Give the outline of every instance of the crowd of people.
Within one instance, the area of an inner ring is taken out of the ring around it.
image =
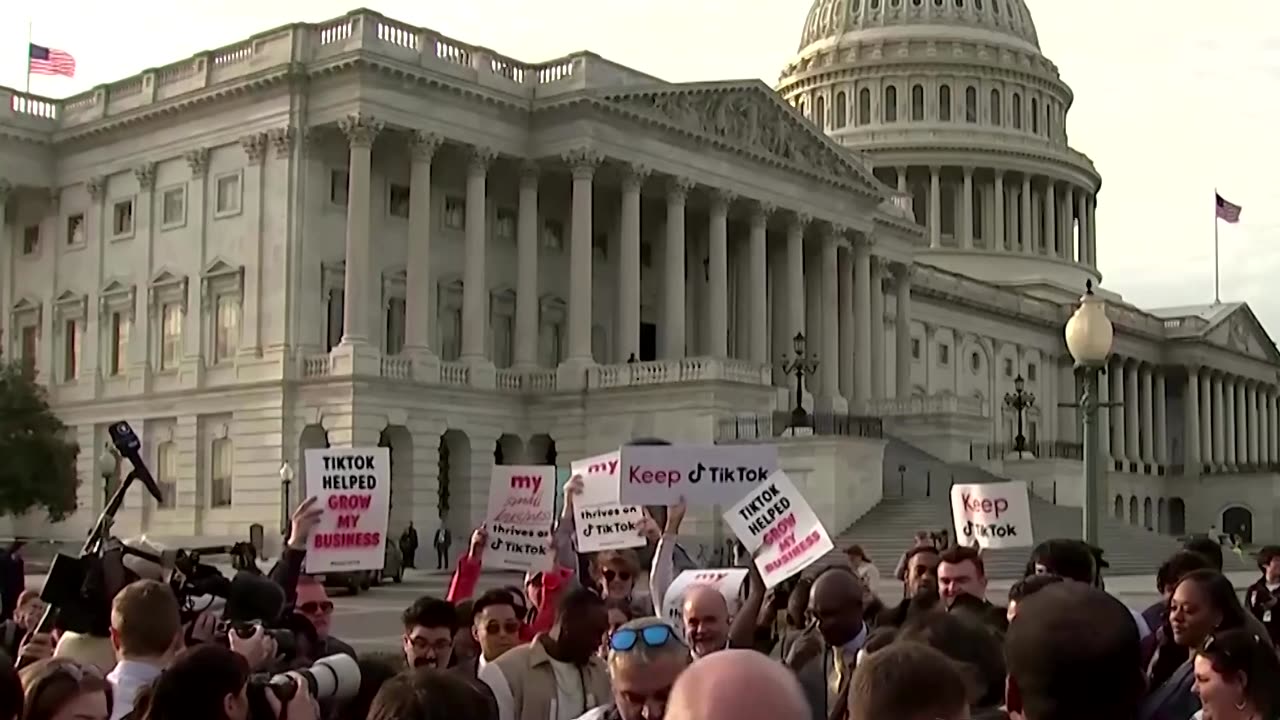
[[[227,623],[212,608],[193,615],[147,563],[130,563],[128,581],[111,600],[109,633],[105,638],[58,628],[49,634],[36,632],[44,605],[29,591],[15,598],[0,635],[13,662],[0,676],[0,720],[828,720],[961,720],[989,718],[1040,720],[1273,720],[1280,712],[1280,607],[1280,547],[1258,552],[1259,580],[1240,594],[1222,571],[1222,548],[1206,537],[1190,540],[1154,573],[1161,601],[1134,612],[1103,589],[1101,552],[1078,540],[1045,540],[1030,552],[1024,578],[1013,585],[1004,604],[992,603],[981,551],[951,544],[943,534],[923,531],[911,541],[894,572],[902,592],[884,593],[879,571],[863,548],[847,548],[848,562],[813,568],[768,589],[753,566],[736,598],[707,585],[688,588],[677,607],[664,607],[686,508],[680,504],[641,521],[648,563],[634,549],[579,555],[574,546],[573,501],[582,485],[575,477],[565,487],[565,506],[554,531],[554,568],[526,575],[523,583],[476,594],[488,538],[481,526],[458,558],[446,598],[420,597],[403,612],[400,650],[359,655],[332,632],[334,606],[322,582],[303,573],[307,542],[320,514],[310,501],[295,511],[288,546],[269,574],[283,612],[223,608],[224,616],[264,615],[255,622]],[[359,665],[359,687],[337,699],[316,691],[317,684],[285,680],[289,693],[271,689],[280,679],[345,655]],[[294,645],[285,654],[275,629],[287,629]]]

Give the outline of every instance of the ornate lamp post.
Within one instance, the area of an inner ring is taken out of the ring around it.
[[[1099,375],[1102,371],[1110,354],[1114,336],[1113,327],[1106,314],[1104,303],[1092,293],[1092,281],[1088,281],[1079,306],[1065,325],[1065,338],[1068,349],[1075,361],[1077,370],[1083,374],[1083,390],[1080,402],[1083,416],[1083,443],[1084,499],[1082,506],[1084,541],[1097,546],[1100,542],[1099,527],[1101,490],[1100,485],[1102,459],[1098,452],[1099,438],[1098,411],[1101,406],[1098,396]]]
[[[103,506],[105,509],[111,498],[113,480],[117,477],[118,457],[110,445],[106,443],[102,452],[96,460],[98,473],[103,481]]]
[[[804,380],[806,376],[812,376],[817,370],[819,362],[816,356],[806,357],[806,338],[802,332],[798,332],[793,339],[793,348],[794,356],[789,362],[784,354],[782,370],[786,374],[795,375],[796,379],[795,392],[795,405],[791,412],[791,418],[788,428],[808,427],[808,415],[803,406]]]
[[[1014,381],[1014,392],[1006,394],[1004,398],[1005,405],[1014,411],[1016,415],[1016,434],[1014,440],[1014,452],[1018,453],[1019,459],[1026,450],[1026,438],[1024,434],[1024,412],[1035,405],[1035,394],[1024,391],[1024,378],[1019,374]]]
[[[290,507],[290,487],[294,477],[294,470],[286,460],[282,464],[279,470],[279,475],[281,482],[281,503],[282,509],[281,530],[282,536],[286,535],[289,531]]]

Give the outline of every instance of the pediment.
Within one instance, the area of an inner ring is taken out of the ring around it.
[[[55,301],[55,305],[63,305],[77,303],[83,301],[85,295],[75,293],[69,290],[67,290],[58,295]]]
[[[1226,347],[1234,351],[1262,360],[1275,363],[1280,361],[1280,353],[1266,331],[1247,305],[1241,304],[1238,308],[1221,319],[1207,330],[1205,338],[1210,343]]]
[[[178,274],[166,268],[162,268],[151,278],[150,285],[153,287],[162,287],[175,285],[184,283],[187,279],[185,275]]]
[[[202,276],[206,278],[210,278],[235,274],[241,272],[243,266],[235,265],[221,258],[215,258],[209,263],[208,263],[202,272]]]
[[[765,162],[817,177],[882,200],[890,197],[889,188],[874,178],[869,169],[850,152],[835,142],[759,80],[733,82],[676,84],[644,89],[634,88],[601,91],[598,100],[618,110],[677,129],[699,139],[753,156]]]
[[[103,287],[100,294],[103,296],[112,296],[128,294],[134,291],[134,286],[120,279],[111,279]]]
[[[41,306],[40,302],[34,298],[24,296],[17,300],[12,307],[12,312],[16,314],[20,313],[38,311]]]

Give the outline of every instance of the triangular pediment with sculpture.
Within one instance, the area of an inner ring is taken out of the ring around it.
[[[768,162],[820,177],[879,199],[888,198],[888,191],[854,155],[831,139],[760,81],[731,81],[727,82],[673,84],[644,88],[600,90],[596,98],[616,109],[667,125],[701,139],[754,155]]]
[[[1204,338],[1209,343],[1225,347],[1248,356],[1275,363],[1280,363],[1280,353],[1266,331],[1247,304],[1241,303],[1238,307],[1217,320],[1205,331]]]

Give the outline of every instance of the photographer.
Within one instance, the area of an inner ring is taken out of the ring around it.
[[[205,644],[185,651],[178,656],[166,672],[158,679],[145,700],[139,706],[140,720],[248,720],[250,716],[249,684],[250,666],[242,655],[217,645]],[[318,711],[306,683],[299,683],[295,695],[283,706],[271,691],[264,693],[272,717],[290,720],[318,720]]]

